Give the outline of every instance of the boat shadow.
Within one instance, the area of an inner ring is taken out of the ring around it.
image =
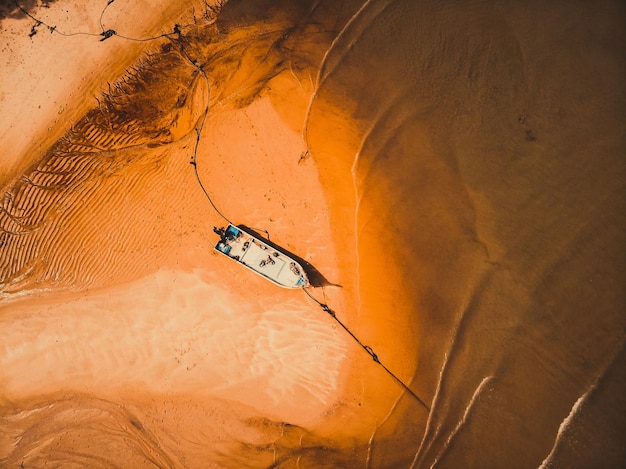
[[[310,285],[314,287],[321,287],[328,286],[343,287],[339,284],[330,282],[317,268],[307,261],[299,256],[279,245],[271,241],[269,237],[269,233],[264,234],[252,228],[242,224],[243,225],[237,225],[238,228],[262,240],[274,249],[297,261],[303,268],[309,280]]]

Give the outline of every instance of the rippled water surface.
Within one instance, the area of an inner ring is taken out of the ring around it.
[[[625,339],[625,164],[624,7],[620,2],[432,2],[415,0],[275,2],[233,0],[220,7],[171,7],[148,34],[134,65],[101,90],[80,115],[48,123],[63,134],[44,148],[3,152],[22,164],[3,165],[0,219],[0,465],[8,467],[495,467],[621,467],[626,463]],[[406,392],[301,292],[284,292],[231,268],[212,254],[212,225],[222,222],[203,196],[190,163],[197,142],[198,170],[221,208],[239,221],[271,230],[277,241],[315,265],[329,282],[312,293],[332,306],[339,316],[420,399]],[[31,36],[31,55],[67,41],[98,41],[98,22],[82,9],[96,36],[64,37],[16,11],[1,20],[16,35]],[[100,45],[136,43],[120,32]],[[57,1],[49,9],[72,9],[72,3]],[[28,12],[38,19],[45,8],[31,8]]]

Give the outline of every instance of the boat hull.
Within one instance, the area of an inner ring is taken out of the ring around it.
[[[301,288],[309,286],[309,281],[303,268],[297,261],[285,253],[278,250],[263,240],[244,230],[231,224],[224,229],[213,229],[221,236],[214,249],[218,252],[282,288]]]

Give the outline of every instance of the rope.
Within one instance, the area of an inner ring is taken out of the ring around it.
[[[363,344],[355,334],[337,317],[335,312],[325,303],[321,302],[316,298],[304,287],[302,287],[305,294],[321,307],[324,312],[328,314],[353,338],[355,342],[369,354],[375,363],[381,366],[385,371],[391,377],[423,407],[428,411],[430,411],[430,407],[403,381],[398,377],[388,368],[382,363],[377,355],[371,347]]]
[[[55,26],[51,26],[32,15],[15,0],[14,1],[16,7],[23,13],[32,19],[36,23],[31,27],[30,37],[34,36],[37,32],[37,27],[42,25],[49,29],[51,33],[55,33],[67,37],[81,35],[96,37],[101,37],[101,42],[114,36],[120,37],[122,39],[138,42],[144,42],[151,41],[162,38],[169,38],[174,35],[181,39],[181,26],[177,24],[174,25],[173,32],[147,38],[134,38],[118,34],[114,29],[105,29],[103,22],[103,18],[105,13],[108,8],[115,0],[108,0],[106,6],[102,9],[99,19],[99,24],[102,30],[99,34],[87,32],[64,33]],[[197,162],[197,155],[202,131],[207,118],[209,109],[208,105],[210,97],[210,87],[208,77],[206,73],[198,63],[190,57],[184,47],[184,43],[180,42],[182,52],[185,57],[202,75],[206,82],[208,95],[207,104],[203,114],[195,128],[196,136],[196,140],[192,157],[190,163],[194,168],[196,178],[204,194],[216,213],[228,223],[233,224],[216,206],[202,182],[198,171]],[[269,240],[269,233],[265,230],[261,230],[266,232]]]
[[[203,129],[209,112],[210,92],[210,87],[208,77],[203,68],[194,60],[187,53],[182,42],[181,43],[181,50],[186,59],[200,72],[205,80],[207,88],[207,106],[206,106],[203,114],[195,128],[196,136],[196,140],[190,163],[194,168],[194,172],[201,189],[215,212],[228,223],[234,225],[218,208],[213,201],[205,187],[198,172],[197,158],[197,154]]]
[[[207,107],[206,107],[202,117],[199,121],[199,125],[196,125],[196,140],[192,157],[190,163],[193,165],[196,178],[202,190],[210,204],[216,213],[228,223],[232,225],[236,225],[220,211],[213,201],[208,192],[203,184],[198,171],[197,164],[197,153],[201,136],[209,110],[208,104],[210,101],[210,85],[208,77],[202,66],[198,64],[198,62],[190,57],[185,48],[184,43],[180,43],[182,53],[192,66],[196,68],[202,75],[206,83],[207,89]],[[252,227],[253,230],[265,232],[269,241],[270,238],[270,233],[266,230]],[[179,37],[181,34],[177,24],[175,30]]]
[[[217,207],[211,198],[208,192],[203,184],[198,171],[197,164],[197,152],[200,140],[202,129],[205,120],[208,113],[208,106],[205,110],[204,117],[202,118],[202,122],[199,128],[196,128],[196,141],[193,154],[190,163],[194,168],[195,175],[198,182],[201,188],[207,199],[216,213],[221,217],[228,223],[234,225]]]
[[[164,33],[156,36],[145,38],[135,38],[126,36],[119,34],[113,29],[107,29],[106,31],[102,22],[103,16],[106,10],[115,0],[108,0],[107,4],[102,11],[100,15],[99,22],[102,32],[98,33],[85,32],[81,31],[72,33],[66,33],[58,29],[57,26],[52,26],[37,18],[31,14],[18,3],[17,0],[14,0],[14,3],[21,12],[31,18],[35,23],[31,28],[29,35],[31,38],[37,33],[37,29],[40,25],[46,27],[51,33],[55,33],[65,37],[79,36],[79,35],[95,37],[101,37],[100,42],[104,41],[116,35],[122,39],[138,42],[147,42],[162,38],[168,38],[171,36],[178,34],[177,25],[172,33]]]

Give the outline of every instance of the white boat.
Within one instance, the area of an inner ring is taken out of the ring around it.
[[[236,226],[229,224],[225,229],[214,228],[214,232],[219,235],[220,239],[215,246],[215,250],[223,254],[277,285],[286,288],[301,288],[309,286],[309,281],[301,264],[283,252],[279,251],[263,240]]]

